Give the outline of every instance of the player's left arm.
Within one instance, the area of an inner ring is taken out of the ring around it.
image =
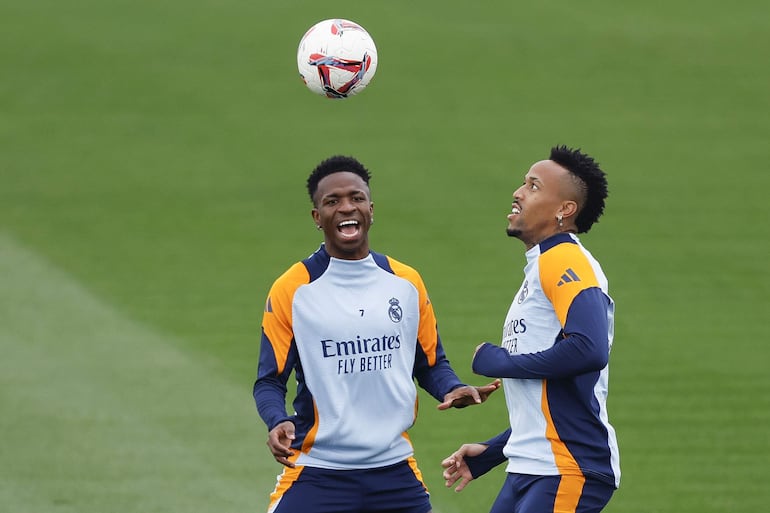
[[[459,378],[451,366],[443,348],[435,323],[435,316],[432,329],[427,326],[419,330],[413,371],[413,375],[420,386],[439,401],[443,402],[449,393],[467,386]]]
[[[445,401],[445,396],[454,390],[465,386],[452,368],[446,355],[439,335],[435,313],[425,285],[419,273],[414,269],[391,258],[390,263],[393,270],[396,274],[411,282],[418,294],[419,310],[419,321],[417,329],[417,340],[415,357],[413,369],[413,375],[420,386],[440,402]]]
[[[542,290],[551,303],[562,329],[549,349],[536,353],[511,355],[503,348],[486,344],[478,347],[473,363],[474,372],[487,376],[498,377],[548,379],[569,377],[603,369],[607,365],[609,357],[609,313],[611,300],[602,289],[595,271],[588,257],[577,244],[560,244],[540,256],[539,267]]]
[[[569,310],[564,328],[553,346],[543,351],[529,354],[511,354],[504,348],[487,343],[481,344],[477,349],[472,366],[475,373],[490,377],[536,379],[556,379],[569,377],[603,369],[607,365],[609,357],[609,344],[607,311],[610,299],[597,287],[584,289],[575,297]]]
[[[411,282],[418,294],[419,316],[413,375],[420,387],[439,401],[438,409],[443,410],[454,407],[462,407],[483,402],[495,391],[500,388],[500,382],[496,381],[480,387],[466,385],[461,381],[451,366],[443,347],[438,331],[435,313],[422,278],[416,270],[397,261],[389,259],[390,266],[394,273]]]

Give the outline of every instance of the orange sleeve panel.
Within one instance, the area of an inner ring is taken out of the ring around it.
[[[420,318],[417,336],[418,342],[426,356],[430,366],[435,365],[437,357],[438,337],[437,323],[432,304],[428,296],[427,290],[420,275],[414,268],[388,257],[389,263],[394,274],[411,282],[417,290],[419,295],[420,313]]]
[[[565,325],[568,311],[575,297],[581,292],[586,289],[599,286],[596,275],[588,259],[577,244],[560,244],[548,250],[539,257],[539,268],[541,285],[544,292],[552,304],[562,327]]]
[[[297,263],[287,270],[282,276],[277,279],[271,288],[267,299],[263,316],[262,327],[272,346],[276,359],[277,369],[279,374],[284,370],[293,337],[292,304],[294,294],[300,286],[309,283],[309,275],[303,263]]]

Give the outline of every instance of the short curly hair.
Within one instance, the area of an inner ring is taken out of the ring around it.
[[[315,204],[314,196],[317,191],[319,182],[325,177],[336,172],[351,172],[361,177],[368,187],[371,175],[367,168],[353,157],[336,155],[322,161],[311,173],[307,180],[307,188],[311,201]]]
[[[604,212],[605,200],[608,195],[608,186],[605,172],[600,168],[598,163],[593,158],[577,149],[573,149],[563,145],[558,145],[551,148],[550,159],[569,171],[572,176],[577,178],[577,182],[585,201],[576,218],[576,225],[579,233],[586,233]]]

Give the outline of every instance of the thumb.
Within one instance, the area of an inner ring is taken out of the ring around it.
[[[292,440],[295,439],[295,425],[291,422],[286,422],[282,427],[283,435]]]

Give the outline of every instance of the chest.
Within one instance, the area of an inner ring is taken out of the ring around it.
[[[528,273],[513,299],[506,316],[502,331],[501,345],[512,354],[532,353],[551,348],[562,328],[552,303],[544,293],[536,273]]]
[[[350,281],[343,276],[325,276],[297,291],[292,308],[293,325],[296,341],[299,347],[326,341],[391,340],[397,337],[401,340],[414,338],[419,320],[418,292],[408,281],[383,272],[374,274],[365,280]]]

